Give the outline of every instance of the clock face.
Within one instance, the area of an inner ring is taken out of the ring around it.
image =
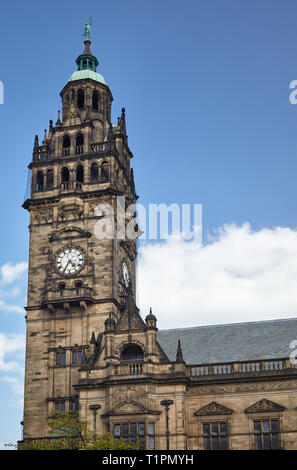
[[[122,264],[122,273],[124,282],[126,286],[127,287],[128,287],[130,278],[128,267],[126,262],[124,261]]]
[[[59,272],[66,275],[72,275],[79,271],[83,266],[84,262],[84,258],[83,254],[79,249],[75,248],[67,248],[58,253],[56,260],[56,265]]]

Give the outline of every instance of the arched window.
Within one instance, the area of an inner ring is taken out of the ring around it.
[[[42,171],[38,171],[36,179],[36,191],[42,191],[44,188],[44,175]]]
[[[95,90],[94,92],[93,90],[92,99],[92,108],[97,111],[99,110],[99,94],[97,90]]]
[[[62,183],[66,183],[69,182],[69,171],[67,167],[63,167],[61,171],[61,177]]]
[[[101,182],[107,182],[109,178],[108,171],[108,162],[103,162],[102,166],[101,167]]]
[[[84,179],[84,169],[82,165],[78,165],[76,171],[76,181],[82,183],[83,183]]]
[[[124,361],[142,361],[143,359],[143,352],[140,346],[132,344],[125,347],[121,354],[121,360]]]
[[[87,69],[87,60],[83,60],[82,67],[83,69]]]
[[[84,91],[81,89],[79,89],[77,93],[77,104],[78,108],[83,108],[84,106]]]
[[[65,288],[65,286],[66,288],[65,283],[60,283],[58,286],[59,294],[60,292],[60,297],[63,297]]]
[[[75,283],[76,295],[80,295],[82,286],[82,282],[80,281],[78,281]]]
[[[78,134],[76,138],[76,154],[81,154],[83,153],[83,149],[84,139],[82,134]]]
[[[99,178],[99,170],[98,165],[97,163],[93,163],[91,166],[90,177],[90,183],[97,183]]]
[[[49,169],[47,172],[46,177],[46,187],[48,190],[53,189],[53,170]]]
[[[66,134],[63,138],[63,155],[69,155],[70,151],[70,137],[67,135]]]

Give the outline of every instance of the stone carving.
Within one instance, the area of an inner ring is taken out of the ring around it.
[[[285,409],[284,407],[266,399],[263,399],[248,407],[245,411],[245,413],[249,413],[268,412],[282,411]]]
[[[255,383],[250,384],[230,385],[206,386],[195,388],[189,391],[189,397],[193,397],[198,396],[212,394],[238,393],[242,393],[260,391],[266,391],[289,390],[297,390],[297,381],[292,381],[294,382]]]
[[[195,416],[200,416],[215,415],[219,415],[232,414],[233,412],[234,411],[226,407],[217,403],[218,402],[211,402],[194,413]]]
[[[49,223],[51,223],[53,220],[53,209],[51,208],[41,208],[36,210],[33,212],[32,210],[33,222],[34,222],[38,224]]]

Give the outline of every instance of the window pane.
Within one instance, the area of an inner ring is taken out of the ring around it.
[[[261,422],[259,421],[254,421],[254,432],[256,433],[260,433],[261,431]]]
[[[139,445],[140,450],[145,450],[145,439],[140,439],[140,447]]]
[[[203,424],[203,436],[209,436],[210,434],[210,425],[208,424]]]
[[[227,423],[220,423],[220,434],[222,435],[226,435],[227,433]]]
[[[269,421],[262,421],[262,432],[265,433],[269,433]]]
[[[255,445],[255,449],[258,450],[262,449],[262,443],[261,436],[262,435],[258,434],[254,436]]]
[[[130,434],[132,435],[136,435],[137,433],[137,424],[135,423],[131,423],[130,426]]]
[[[126,437],[127,435],[128,437],[128,424],[123,424],[122,427],[122,435]]]
[[[271,431],[274,432],[278,432],[279,430],[279,421],[277,420],[272,420],[271,423]]]
[[[213,450],[218,450],[219,448],[219,441],[218,437],[213,437],[212,440],[212,446]]]
[[[217,436],[218,434],[218,423],[212,423],[212,436]]]
[[[154,435],[155,433],[155,424],[154,422],[150,422],[149,424],[148,433],[150,435]]]
[[[279,434],[272,434],[272,448],[275,449],[279,449],[280,447],[280,443]]]
[[[145,434],[145,427],[144,423],[139,423],[139,429],[138,433],[141,437],[142,436]]]
[[[153,436],[149,436],[148,441],[148,449],[151,450],[155,450],[155,438]]]
[[[208,437],[204,437],[203,442],[204,440],[204,450],[210,450],[211,448],[210,443],[210,439]]]
[[[72,363],[75,364],[76,364],[76,351],[73,351],[72,354]]]
[[[226,437],[221,437],[220,442],[220,449],[223,450],[227,450],[228,448],[228,438]]]
[[[263,445],[264,449],[269,449],[271,448],[270,439],[270,435],[268,434],[263,434]]]
[[[82,360],[82,351],[78,351],[78,363],[81,364]]]
[[[114,426],[114,436],[119,436],[121,435],[120,426],[121,425],[117,424],[115,425]]]
[[[60,365],[61,362],[60,353],[56,353],[56,365]]]

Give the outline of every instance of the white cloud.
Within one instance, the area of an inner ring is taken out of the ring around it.
[[[151,306],[158,319],[159,329],[234,322],[262,320],[291,317],[297,317],[297,297],[296,293],[297,269],[297,230],[280,227],[255,231],[247,223],[241,226],[232,225],[224,226],[208,239],[208,243],[201,247],[196,241],[188,243],[178,239],[171,239],[162,243],[141,245],[138,269],[138,303],[144,317]]]
[[[23,353],[24,356],[25,344],[25,336],[22,334],[8,334],[0,333],[0,372],[18,372],[23,373],[23,368],[16,360],[8,361],[5,358],[9,355],[13,355]]]
[[[0,381],[8,383],[11,387],[14,394],[17,395],[23,395],[24,391],[24,389],[23,382],[17,378],[16,377],[6,376],[2,376],[4,377],[0,377]],[[18,400],[18,404],[20,405],[22,404],[22,400]]]
[[[8,262],[2,266],[1,267],[1,271],[2,277],[1,281],[6,284],[13,282],[21,277],[26,270],[27,270],[28,264],[25,262],[20,262],[13,265],[9,262]]]

